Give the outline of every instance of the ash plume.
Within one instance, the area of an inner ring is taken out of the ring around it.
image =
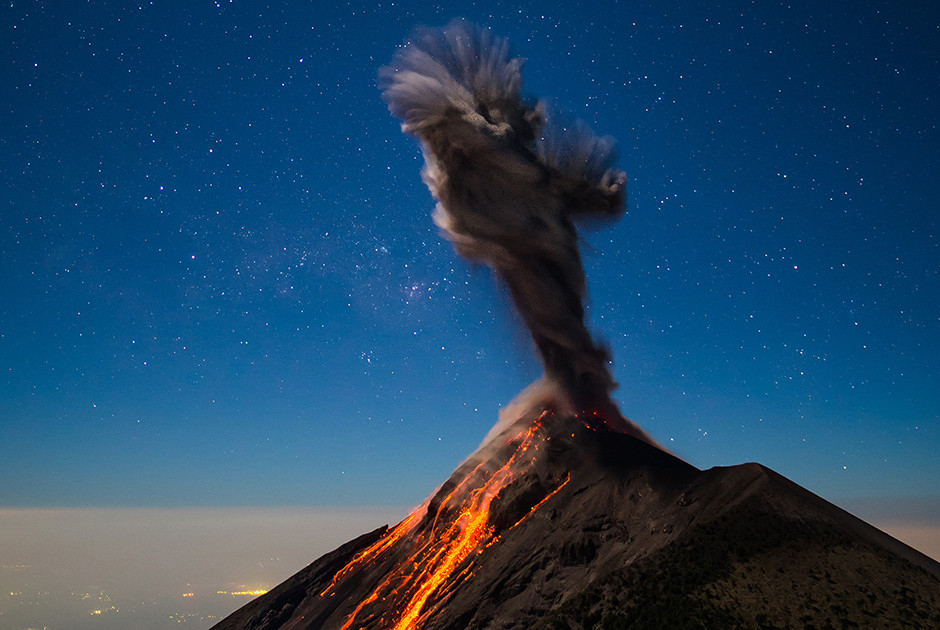
[[[522,98],[521,58],[511,56],[507,41],[460,19],[443,28],[421,30],[397,53],[391,65],[380,70],[380,87],[391,112],[403,121],[402,130],[420,140],[425,159],[423,178],[438,202],[433,218],[462,257],[490,266],[505,282],[513,301],[534,342],[547,376],[538,391],[552,390],[553,403],[573,412],[594,412],[619,429],[648,436],[619,414],[608,393],[616,386],[608,367],[609,353],[605,345],[594,340],[584,322],[585,277],[573,221],[585,217],[618,217],[624,211],[626,175],[615,167],[614,140],[593,135],[586,126],[553,124],[543,103]]]

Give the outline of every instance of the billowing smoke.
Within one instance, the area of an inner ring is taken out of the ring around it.
[[[633,428],[616,410],[608,394],[615,386],[608,366],[609,354],[605,346],[593,340],[584,323],[585,278],[573,221],[582,217],[618,217],[624,210],[626,176],[616,168],[613,139],[594,136],[583,124],[565,126],[547,121],[543,104],[522,98],[521,59],[510,56],[507,41],[459,19],[444,28],[421,30],[395,57],[393,63],[380,71],[380,87],[392,113],[403,121],[403,131],[420,139],[425,158],[423,179],[439,202],[433,218],[463,257],[489,265],[503,279],[541,357],[549,386],[571,411],[596,413],[625,430]]]

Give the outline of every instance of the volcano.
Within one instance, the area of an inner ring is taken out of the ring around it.
[[[521,97],[521,58],[510,56],[508,42],[459,19],[444,28],[420,31],[379,74],[383,96],[405,132],[418,139],[425,157],[424,179],[438,203],[433,218],[461,257],[489,266],[506,286],[545,371],[543,378],[506,409],[490,435],[432,496],[400,523],[365,534],[326,555],[216,625],[214,630],[425,630],[508,629],[940,627],[940,565],[761,465],[751,464],[702,471],[663,450],[644,430],[621,415],[609,394],[615,386],[606,345],[592,336],[585,323],[585,279],[575,222],[583,217],[615,218],[624,211],[627,176],[616,167],[613,139],[593,135],[585,126],[546,118],[546,105]]]
[[[639,438],[611,429],[599,416],[570,416],[538,404],[498,424],[490,436],[426,502],[395,527],[383,527],[341,546],[220,622],[212,630],[431,629],[746,628],[940,628],[940,564],[756,462],[701,470]]]

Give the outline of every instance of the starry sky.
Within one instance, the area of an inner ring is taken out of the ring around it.
[[[421,153],[380,101],[375,75],[418,24],[443,25],[458,14],[506,36],[525,62],[525,90],[617,140],[629,184],[628,213],[614,226],[594,226],[583,233],[592,329],[610,343],[622,412],[700,469],[757,460],[826,498],[907,497],[940,502],[940,163],[938,130],[940,9],[932,2],[601,2],[576,5],[564,2],[367,3],[188,1],[50,3],[13,0],[0,10],[2,77],[0,111],[0,506],[416,505],[481,441],[502,407],[542,371],[504,293],[486,269],[468,265],[440,238],[429,217],[435,203],[420,180]]]

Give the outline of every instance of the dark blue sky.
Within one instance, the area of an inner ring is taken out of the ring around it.
[[[674,3],[462,3],[432,7],[410,2],[352,5],[199,1],[14,3],[2,10],[0,169],[0,506],[411,504],[426,496],[481,440],[501,407],[541,373],[526,337],[489,272],[463,263],[430,222],[433,201],[420,179],[421,152],[386,109],[375,86],[376,73],[417,24],[442,25],[458,14],[494,29],[525,59],[526,90],[618,140],[629,182],[628,213],[619,223],[584,235],[592,328],[610,342],[623,413],[699,468],[758,460],[825,497],[918,496],[940,501],[940,239],[938,132],[940,10],[930,2]]]

